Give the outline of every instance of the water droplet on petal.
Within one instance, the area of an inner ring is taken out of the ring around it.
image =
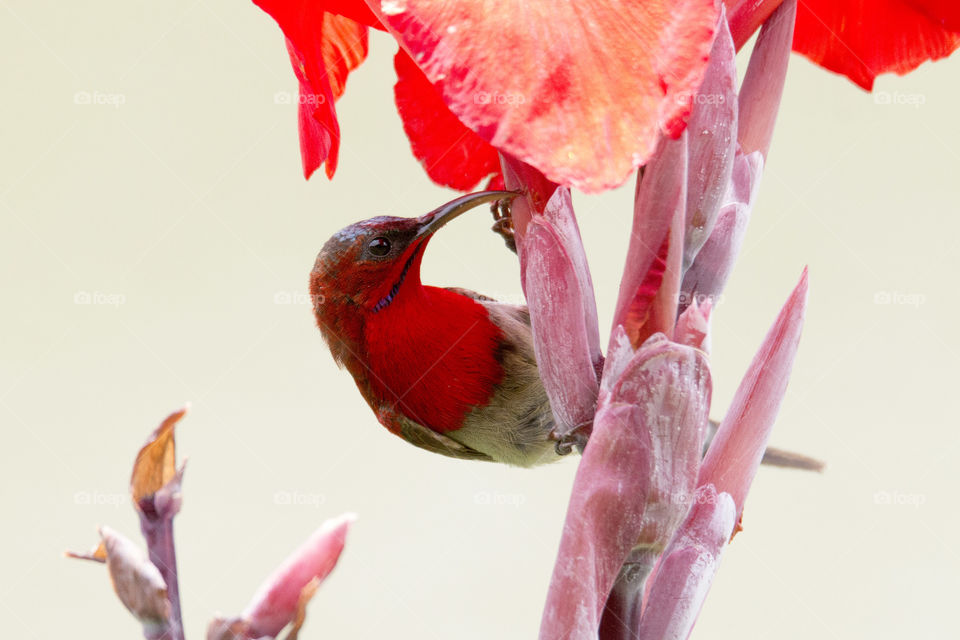
[[[394,16],[403,13],[406,9],[402,0],[383,0],[381,3],[381,10],[385,15]]]

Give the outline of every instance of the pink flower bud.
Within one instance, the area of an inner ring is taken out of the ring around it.
[[[256,638],[261,636],[274,637],[295,618],[302,590],[314,579],[324,580],[335,566],[344,546],[346,534],[356,515],[348,513],[325,522],[266,579],[242,613],[241,618],[247,621],[250,636]]]

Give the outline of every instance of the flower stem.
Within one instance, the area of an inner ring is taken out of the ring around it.
[[[167,586],[167,597],[170,603],[170,614],[169,628],[159,637],[163,640],[184,640],[183,627],[173,531],[173,518],[163,518],[153,521],[145,517],[141,517],[141,530],[147,542],[150,560],[158,569]]]
[[[638,547],[633,550],[621,569],[606,603],[601,619],[598,636],[599,640],[633,640],[637,638],[642,608],[642,603],[645,584],[659,556],[658,552],[646,547]]]

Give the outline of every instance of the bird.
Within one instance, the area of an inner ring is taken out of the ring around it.
[[[379,216],[352,224],[334,234],[321,249],[310,276],[310,291],[316,322],[338,365],[347,369],[380,423],[392,432],[418,447],[455,458],[494,461],[528,468],[558,460],[563,452],[557,450],[554,419],[535,359],[529,314],[526,306],[501,302],[463,288],[427,286],[421,283],[420,270],[424,252],[434,233],[459,215],[482,204],[512,199],[517,194],[503,191],[487,191],[465,195],[417,218]]]
[[[454,458],[491,461],[522,467],[532,467],[557,461],[576,448],[583,450],[582,431],[558,435],[551,405],[537,368],[528,307],[502,302],[463,288],[426,286],[421,282],[420,269],[425,250],[436,231],[467,211],[489,202],[494,213],[494,230],[505,238],[508,247],[515,251],[510,225],[509,202],[518,194],[507,191],[483,191],[459,197],[417,218],[378,216],[349,225],[334,234],[321,248],[310,275],[309,288],[316,322],[337,364],[351,374],[360,392],[383,427],[417,447]],[[767,463],[804,468],[817,461],[791,453],[768,449]]]

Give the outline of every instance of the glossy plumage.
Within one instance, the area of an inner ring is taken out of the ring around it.
[[[379,217],[353,224],[334,235],[319,254],[309,281],[317,322],[336,360],[352,374],[359,389],[383,426],[419,447],[454,457],[497,461],[520,466],[531,466],[558,459],[551,433],[554,425],[550,405],[537,371],[526,307],[498,302],[467,290],[424,286],[420,280],[420,266],[426,245],[435,230],[470,207],[513,194],[489,192],[463,197],[419,219]]]

